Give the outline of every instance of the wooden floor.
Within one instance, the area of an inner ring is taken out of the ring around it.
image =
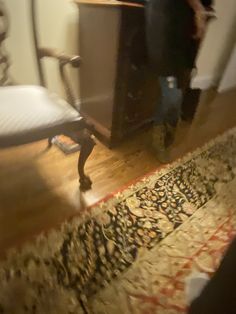
[[[57,225],[69,217],[78,214],[81,210],[76,168],[77,164],[77,153],[66,156],[55,147],[45,153],[46,140],[32,144],[0,151],[0,251],[2,255],[6,248],[22,243],[41,231]],[[159,166],[150,149],[150,131],[145,130],[140,134],[129,139],[118,148],[111,150],[98,143],[91,158],[87,164],[87,171],[94,182],[93,189],[83,195],[86,203],[90,205],[139,177],[144,175]],[[194,121],[191,126],[182,124],[178,132],[176,141],[172,153],[174,158],[182,155],[187,151],[192,150],[220,133],[236,124],[236,108],[235,104],[236,90],[223,95],[217,96],[213,102],[209,97],[202,100]]]

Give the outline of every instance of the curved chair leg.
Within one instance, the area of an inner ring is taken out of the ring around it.
[[[93,140],[89,131],[85,130],[84,129],[82,137],[79,140],[81,147],[80,154],[78,162],[78,171],[80,179],[79,178],[80,184],[80,188],[83,192],[84,191],[91,189],[92,183],[91,179],[86,175],[84,170],[85,164],[93,149],[95,145],[95,141]]]
[[[53,137],[54,136],[48,138],[48,144],[47,149],[50,149],[52,147],[53,143]]]

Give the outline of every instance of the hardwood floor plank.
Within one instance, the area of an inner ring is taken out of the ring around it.
[[[21,243],[42,231],[58,224],[81,211],[81,197],[78,186],[77,165],[78,153],[66,156],[55,147],[45,152],[47,141],[41,141],[32,144],[6,149],[0,151],[0,252],[4,253],[5,249]],[[150,130],[143,130],[143,132],[128,139],[117,148],[112,151],[98,142],[95,148],[94,152],[87,164],[86,169],[94,182],[93,189],[82,195],[87,205],[91,205],[111,193],[139,177],[146,174],[159,166],[158,162],[150,149]],[[236,124],[236,110],[235,103],[236,90],[219,96],[211,102],[203,98],[192,125],[184,124],[178,130],[175,144],[172,151],[172,157],[176,158],[197,147],[213,137]]]

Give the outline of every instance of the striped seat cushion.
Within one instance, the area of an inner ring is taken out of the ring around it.
[[[7,87],[0,87],[0,139],[6,137],[22,134],[27,134],[27,133],[45,129],[67,123],[68,122],[75,121],[80,119],[79,113],[64,101],[49,93],[45,88],[38,86],[9,86]]]

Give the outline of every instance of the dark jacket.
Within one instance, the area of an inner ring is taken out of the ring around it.
[[[161,76],[178,75],[187,69],[192,69],[195,65],[195,61],[199,46],[199,42],[192,37],[195,31],[194,15],[193,11],[186,0],[148,0],[146,6],[146,34],[149,59],[151,67]],[[203,4],[207,6],[211,5],[212,0],[202,0]]]

